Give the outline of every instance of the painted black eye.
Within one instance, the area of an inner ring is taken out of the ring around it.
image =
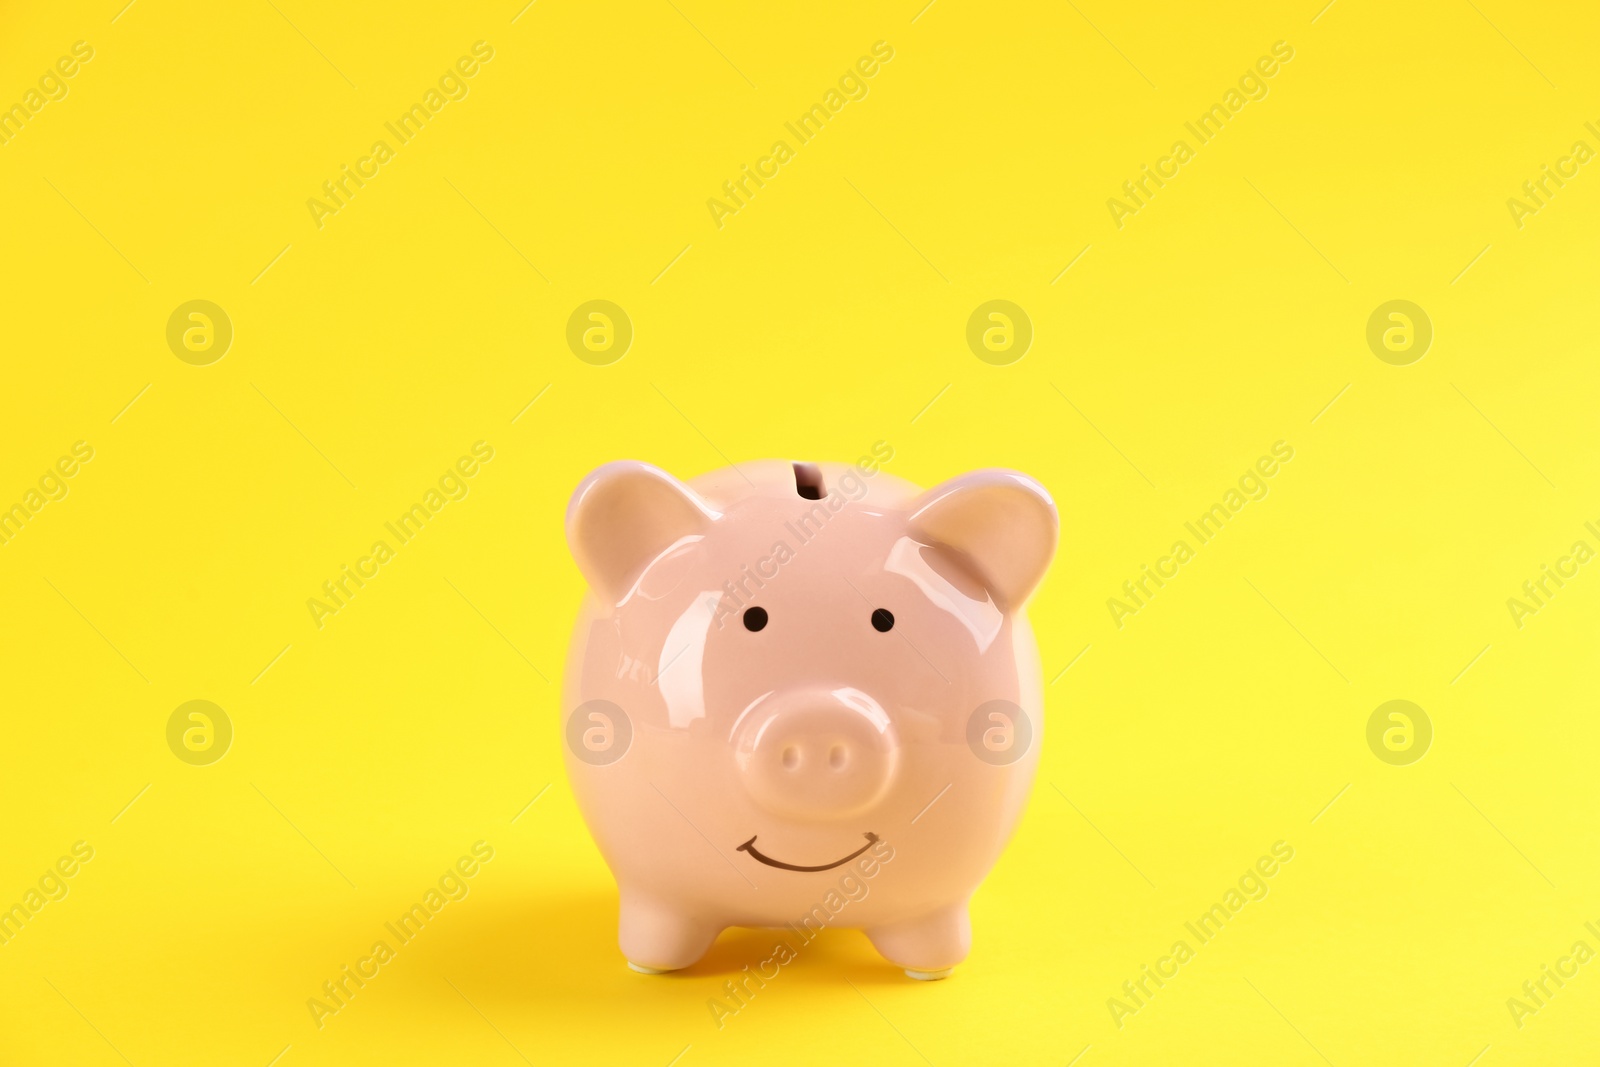
[[[768,623],[768,613],[762,607],[752,607],[745,610],[742,617],[745,628],[753,632],[762,630]]]
[[[873,627],[880,632],[888,632],[894,626],[894,616],[888,610],[879,608],[872,613],[871,620]]]

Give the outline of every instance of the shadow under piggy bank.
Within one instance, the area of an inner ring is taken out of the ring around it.
[[[452,976],[459,971],[481,988],[491,985],[509,999],[534,999],[548,1003],[592,1003],[592,998],[656,983],[680,986],[687,980],[728,977],[752,972],[769,978],[797,964],[834,970],[858,982],[904,984],[902,970],[881,959],[861,931],[847,928],[799,931],[793,928],[731,928],[724,930],[704,956],[687,968],[661,975],[643,975],[630,970],[615,943],[619,904],[615,889],[588,892],[553,890],[520,897],[513,893],[496,894],[459,909],[454,930],[442,942],[430,964]]]

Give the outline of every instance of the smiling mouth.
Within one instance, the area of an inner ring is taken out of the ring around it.
[[[876,834],[870,832],[863,834],[868,843],[857,850],[842,858],[831,863],[813,866],[794,865],[776,860],[764,855],[754,847],[756,836],[738,846],[736,850],[746,852],[760,863],[776,868],[799,872],[820,872],[838,867],[861,855],[880,840]]]

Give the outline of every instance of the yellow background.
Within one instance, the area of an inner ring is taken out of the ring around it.
[[[478,2],[357,9],[295,1],[8,4],[0,22],[0,103],[18,100],[79,39],[96,54],[0,154],[4,222],[0,502],[13,503],[78,439],[96,456],[0,553],[4,774],[0,776],[0,904],[17,900],[79,839],[96,855],[0,954],[0,1062],[26,1064],[638,1063],[795,1062],[1145,1064],[1520,1064],[1580,1062],[1600,1038],[1600,963],[1591,963],[1519,1030],[1505,1003],[1600,920],[1594,694],[1600,565],[1590,564],[1519,630],[1505,602],[1600,520],[1595,293],[1600,181],[1591,163],[1519,230],[1505,203],[1600,120],[1592,9],[1479,0],[1414,5],[1009,3],[803,4]],[[850,930],[826,934],[719,1031],[706,1006],[731,973],[770,954],[771,934],[732,931],[688,974],[652,980],[627,972],[615,948],[615,889],[575,809],[560,762],[559,679],[581,586],[560,532],[571,487],[601,461],[641,457],[685,477],[747,457],[849,461],[883,439],[896,451],[886,470],[926,485],[986,464],[1027,470],[1056,495],[1062,549],[1031,610],[1046,667],[1048,732],[1034,797],[1009,851],[973,901],[974,953],[947,983],[911,984]],[[478,839],[496,856],[412,944],[319,1031],[305,1004]],[[1296,457],[1144,610],[1117,629],[1105,603],[1279,439]],[[469,488],[319,630],[305,604],[478,439],[496,449]],[[720,230],[705,204],[880,39],[896,50],[869,86]],[[1296,858],[1137,1015],[1115,1026],[1106,1004],[1279,839]],[[480,39],[495,58],[321,230],[305,204]],[[1280,39],[1296,51],[1253,101],[1121,230],[1105,205]],[[1396,297],[1426,308],[1436,339],[1420,363],[1390,367],[1366,348],[1368,314]],[[589,366],[563,340],[572,309],[597,297],[625,307],[637,336],[620,363]],[[991,367],[965,346],[968,314],[995,297],[1025,308],[1036,338],[1019,363]],[[1420,763],[1386,766],[1364,740],[1372,709],[1399,697],[1427,710],[1436,738]],[[193,698],[225,708],[236,736],[220,763],[189,767],[166,747],[167,717]],[[216,301],[236,330],[225,359],[191,367],[166,347],[167,317],[188,299]]]

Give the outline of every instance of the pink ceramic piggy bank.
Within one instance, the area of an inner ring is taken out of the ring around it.
[[[1042,726],[1041,674],[1035,642],[1022,608],[1054,556],[1059,520],[1048,492],[1026,475],[997,469],[969,472],[926,491],[877,469],[888,447],[854,465],[755,461],[683,482],[644,462],[613,462],[593,471],[574,492],[565,521],[570,548],[591,589],[578,620],[565,679],[564,712],[568,772],[581,810],[620,888],[620,947],[633,969],[651,974],[692,965],[726,926],[788,927],[804,941],[822,925],[861,928],[884,957],[917,978],[943,978],[970,950],[969,899],[1002,850],[1023,810],[1037,762]]]

